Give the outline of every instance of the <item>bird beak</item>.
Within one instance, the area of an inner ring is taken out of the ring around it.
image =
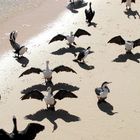
[[[113,82],[108,82],[108,84],[112,83]]]

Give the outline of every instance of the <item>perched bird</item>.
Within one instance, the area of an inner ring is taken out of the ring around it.
[[[138,39],[134,41],[130,41],[124,40],[121,36],[117,36],[115,37],[114,37],[107,42],[110,43],[115,43],[119,45],[125,45],[125,49],[127,54],[132,54],[131,50],[137,46],[140,46],[140,39]]]
[[[122,3],[126,2],[126,9],[131,9],[131,2],[135,3],[135,0],[122,0]]]
[[[26,75],[33,73],[37,73],[38,74],[43,73],[45,81],[46,82],[47,81],[51,81],[52,79],[52,73],[54,72],[58,73],[59,72],[65,71],[66,72],[71,72],[76,73],[74,70],[69,67],[62,65],[59,66],[54,68],[55,69],[50,69],[49,66],[49,61],[46,61],[46,69],[42,70],[40,68],[36,68],[32,67],[29,69],[28,69],[22,73],[19,77],[23,77],[21,76]]]
[[[18,131],[17,128],[17,121],[14,115],[13,117],[13,121],[14,127],[12,132],[11,133],[7,133],[5,130],[1,129],[0,130],[0,140],[33,140],[36,136],[38,132],[39,134],[39,132],[44,130],[44,126],[36,123],[29,123],[27,127],[22,131]]]
[[[16,57],[20,58],[21,55],[22,57],[24,53],[27,52],[27,47],[23,46],[20,46],[16,41],[17,35],[17,31],[12,31],[10,34],[10,39],[9,40],[11,45],[15,51],[13,52],[19,56]]]
[[[64,39],[68,41],[70,48],[73,42],[74,45],[76,45],[75,41],[74,43],[75,37],[80,37],[82,35],[90,35],[88,36],[92,35],[86,31],[82,29],[78,29],[75,33],[74,35],[73,32],[70,32],[70,35],[64,36],[66,35],[59,34],[55,36],[50,40],[49,44],[55,41],[59,41],[57,40],[63,41]]]
[[[88,47],[88,48],[84,50],[79,53],[77,59],[73,60],[76,61],[80,62],[79,61],[81,62],[82,60],[84,64],[86,62],[84,61],[87,56],[90,52],[91,47]]]
[[[31,91],[27,93],[21,97],[21,100],[29,99],[29,98],[33,99],[37,99],[42,101],[44,100],[46,104],[47,108],[48,109],[55,110],[55,107],[54,107],[56,103],[56,99],[61,100],[64,98],[77,98],[77,96],[71,92],[63,89],[59,90],[56,94],[53,95],[52,89],[53,88],[49,87],[47,89],[48,94],[47,96],[42,94],[40,91],[36,90],[36,89]]]
[[[87,23],[90,25],[93,18],[95,14],[95,11],[93,11],[91,6],[92,4],[90,1],[89,6],[89,10],[85,9],[85,14]]]
[[[107,85],[111,83],[112,82],[106,82],[106,81],[102,83],[101,87],[95,88],[95,92],[97,96],[98,100],[98,103],[105,102],[105,98],[106,99],[108,94],[110,91]]]

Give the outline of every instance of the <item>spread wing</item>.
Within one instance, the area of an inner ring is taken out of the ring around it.
[[[92,35],[88,32],[82,29],[78,29],[75,33],[74,36],[78,37],[82,35],[90,35],[88,36]]]
[[[126,0],[122,0],[122,3],[126,2]]]
[[[67,38],[65,37],[67,36],[61,35],[63,34],[59,34],[57,35],[50,40],[49,44],[52,42],[60,40],[61,41]]]
[[[55,73],[62,72],[63,71],[76,73],[72,68],[62,65],[61,65],[57,67],[52,70],[53,71],[57,72]]]
[[[27,140],[31,140],[35,139],[35,138],[38,132],[39,133],[41,131],[43,131],[45,127],[42,125],[35,123],[32,123],[28,124],[28,126],[22,131],[19,133]]]
[[[41,74],[39,73],[43,71],[42,70],[38,68],[30,67],[32,68],[28,69],[22,73],[19,77],[23,77],[21,76],[26,75],[33,73]]]
[[[35,89],[36,90],[33,90],[27,93],[21,97],[21,100],[29,99],[29,98],[33,99],[37,99],[42,101],[44,97],[44,95],[39,91]]]
[[[124,45],[125,44],[125,40],[120,36],[115,36],[117,37],[114,37],[107,42],[110,43],[115,43],[119,45]]]
[[[65,90],[59,90],[54,96],[55,99],[59,99],[60,100],[64,98],[77,98],[77,96],[73,93],[69,91]]]
[[[9,137],[10,134],[5,131],[6,130],[0,129],[0,140],[10,140],[10,135]]]
[[[140,39],[138,39],[134,41],[134,47],[139,46],[140,46]]]

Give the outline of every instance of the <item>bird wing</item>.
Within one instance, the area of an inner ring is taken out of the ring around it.
[[[67,38],[65,37],[67,36],[61,35],[63,34],[59,34],[55,36],[50,40],[49,44],[52,42],[60,40],[61,41]]]
[[[33,99],[37,99],[42,101],[44,97],[44,96],[41,92],[36,89],[34,90],[33,90],[27,93],[21,97],[21,100],[29,99],[29,98]]]
[[[39,133],[41,131],[43,131],[45,127],[42,125],[35,123],[29,123],[26,128],[22,131],[19,133],[27,140],[31,140],[35,139],[35,138],[38,132]]]
[[[115,36],[117,37],[114,37],[107,42],[110,43],[115,43],[120,45],[124,45],[125,44],[125,40],[120,36]]]
[[[0,140],[10,140],[10,134],[5,131],[6,130],[0,129]]]
[[[122,2],[121,3],[127,2],[125,1],[127,0],[122,0]]]
[[[30,67],[32,68],[28,69],[22,73],[19,77],[23,77],[21,76],[26,75],[33,73],[41,74],[39,73],[43,71],[39,68]]]
[[[63,71],[76,73],[72,68],[62,65],[61,65],[57,67],[52,70],[53,71],[57,72],[55,73],[62,72]]]
[[[97,88],[95,88],[95,92],[97,96],[98,95],[99,96],[102,91],[103,91],[101,87]]]
[[[73,93],[69,91],[65,90],[60,90],[53,96],[55,99],[59,99],[60,100],[64,98],[77,98],[77,96]]]
[[[134,41],[134,46],[132,47],[140,46],[140,39],[138,39]]]
[[[75,33],[74,36],[78,37],[82,35],[90,35],[88,36],[92,35],[88,32],[82,29],[78,29]]]

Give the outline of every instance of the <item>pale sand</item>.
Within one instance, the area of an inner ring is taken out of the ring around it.
[[[78,10],[77,15],[66,10],[66,14],[67,16],[62,19],[58,19],[58,27],[52,27],[52,34],[44,39],[36,41],[36,39],[28,44],[30,54],[24,55],[29,59],[29,63],[26,68],[22,68],[20,64],[12,58],[13,54],[9,51],[9,56],[5,56],[1,62],[0,74],[1,84],[1,93],[2,99],[0,103],[0,126],[9,132],[12,128],[12,115],[16,115],[18,120],[18,127],[21,131],[28,123],[33,121],[29,119],[24,119],[25,116],[30,115],[30,118],[45,126],[45,130],[37,135],[36,140],[43,140],[47,139],[52,140],[60,140],[65,139],[69,140],[73,139],[80,140],[124,140],[122,139],[130,140],[139,138],[140,123],[140,102],[139,104],[140,97],[139,95],[140,91],[139,84],[140,80],[140,76],[139,72],[140,68],[139,63],[132,60],[128,60],[125,62],[112,62],[112,60],[116,58],[121,54],[125,53],[124,47],[113,44],[107,44],[108,39],[120,34],[127,39],[134,40],[139,38],[139,18],[135,19],[132,17],[129,18],[122,12],[126,9],[124,4],[121,5],[119,1],[103,0],[105,1],[99,0],[97,1],[93,0],[93,6],[96,11],[95,17],[93,21],[97,23],[97,27],[88,27],[85,22],[84,11],[85,7]],[[59,83],[67,83],[81,88],[74,93],[78,96],[78,99],[66,99],[57,102],[56,109],[62,111],[56,111],[53,116],[43,110],[46,108],[44,102],[40,102],[35,100],[20,101],[20,97],[22,96],[21,91],[35,85],[38,85],[43,83],[42,75],[35,75],[25,76],[19,79],[18,76],[26,69],[32,66],[44,68],[46,60],[50,60],[50,67],[54,67],[62,64],[70,66],[77,71],[77,75],[70,73],[53,74],[53,80],[54,84]],[[75,30],[80,27],[88,31],[93,35],[90,37],[86,36],[76,39],[77,46],[85,48],[90,45],[95,53],[88,56],[86,60],[87,65],[93,65],[95,68],[91,70],[86,70],[82,68],[76,63],[73,62],[74,56],[73,54],[69,53],[62,55],[53,55],[50,53],[66,46],[66,42],[56,42],[49,45],[47,44],[48,40],[47,39],[58,33],[68,34],[70,30]],[[99,86],[104,81],[110,81],[113,83],[109,85],[111,92],[108,96],[107,100],[111,105],[101,110],[97,107],[97,100],[94,89]],[[132,9],[140,11],[140,2],[137,1],[136,5],[132,5]],[[132,51],[140,58],[140,48],[138,47]],[[57,125],[57,129],[52,133],[54,120]],[[19,36],[22,41],[22,32]],[[109,111],[113,105],[113,111]],[[66,112],[70,112],[67,117]],[[68,22],[64,19],[69,19],[69,22]],[[40,39],[41,35],[37,37]],[[114,116],[112,112],[115,112]]]

